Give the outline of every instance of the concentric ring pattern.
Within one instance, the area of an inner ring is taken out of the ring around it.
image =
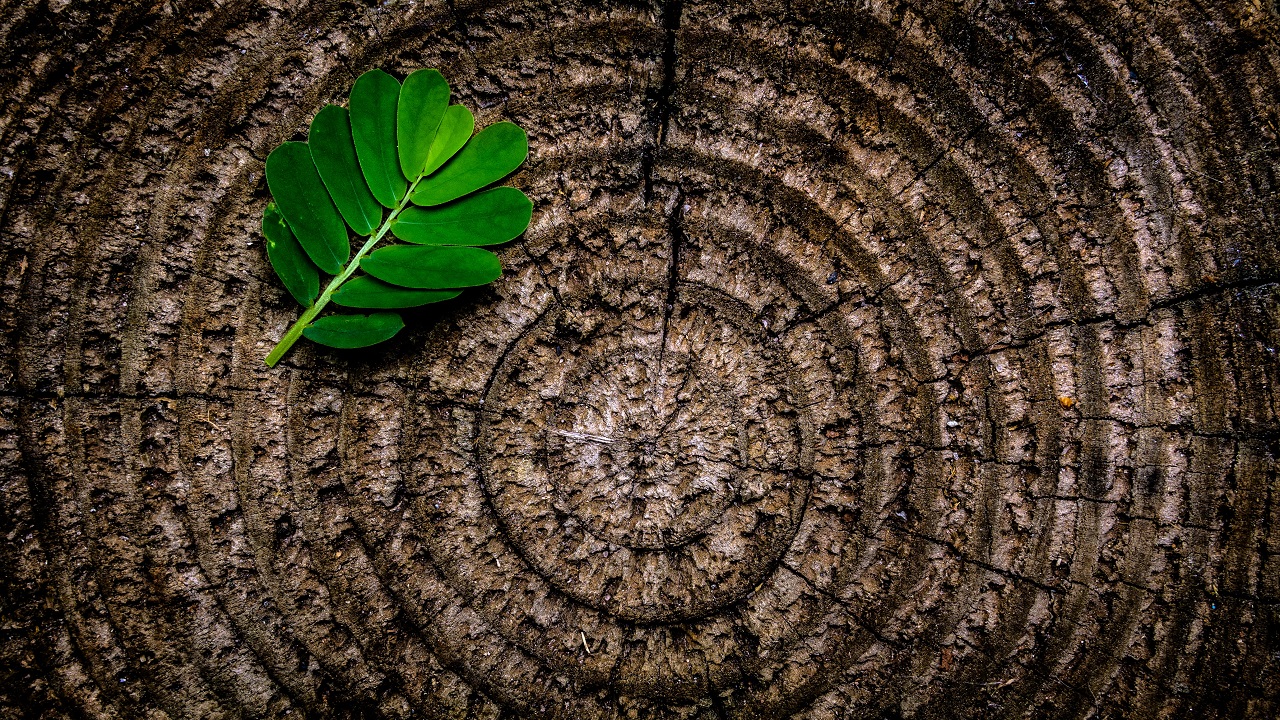
[[[1,709],[11,717],[689,718],[1274,717],[1280,710],[1280,502],[1276,387],[1280,387],[1278,16],[1274,2],[630,2],[86,2],[0,1],[0,137],[0,330]],[[358,355],[301,345],[274,371],[261,360],[298,311],[270,273],[256,223],[267,197],[262,159],[369,68],[439,67],[482,126],[507,118],[530,130],[531,161],[511,179],[536,202],[530,231],[500,251],[507,272],[494,286],[409,318],[409,329],[389,345]]]

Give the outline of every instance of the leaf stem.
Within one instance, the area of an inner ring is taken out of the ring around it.
[[[385,236],[396,217],[409,205],[411,196],[421,178],[420,176],[410,184],[403,198],[393,210],[374,235],[370,237],[337,276],[332,279],[324,290],[293,324],[282,338],[265,358],[265,364],[269,367],[273,367],[301,336],[303,331],[329,302],[333,293],[355,272],[364,256]]]

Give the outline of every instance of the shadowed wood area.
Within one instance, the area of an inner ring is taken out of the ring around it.
[[[0,716],[7,718],[267,718],[630,719],[1273,718],[1280,714],[1280,242],[1280,13],[1274,0],[567,2],[474,1],[0,0]],[[529,232],[501,248],[504,277],[447,303],[409,312],[397,339],[368,351],[332,351],[302,342],[273,370],[261,361],[299,312],[270,269],[260,233],[265,157],[373,66],[397,74],[437,66],[482,126],[508,119],[529,130],[531,159],[511,178],[536,204]]]

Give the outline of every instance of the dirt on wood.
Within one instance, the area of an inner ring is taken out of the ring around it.
[[[1280,714],[1280,243],[1280,13],[1274,0],[543,2],[496,1],[0,0],[0,716],[18,718],[401,718],[512,719],[1273,718]],[[437,66],[482,126],[509,119],[530,131],[531,159],[511,180],[536,203],[530,231],[500,249],[506,274],[492,286],[416,312],[396,340],[368,351],[330,351],[302,342],[273,370],[261,360],[300,311],[270,270],[260,232],[264,157],[375,66],[396,74]]]

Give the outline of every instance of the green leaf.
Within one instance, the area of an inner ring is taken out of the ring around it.
[[[394,245],[375,250],[361,262],[361,268],[370,275],[385,282],[405,287],[427,289],[459,288],[486,284],[501,276],[502,270],[500,261],[495,254],[477,248],[458,247]]]
[[[312,261],[327,274],[338,274],[350,255],[350,246],[346,228],[313,163],[308,146],[300,142],[285,142],[271,152],[266,162],[266,174],[269,187],[277,205],[297,239]]]
[[[524,232],[530,222],[533,205],[527,196],[516,188],[503,186],[491,189],[443,206],[428,209],[411,207],[403,211],[391,224],[391,231],[399,238],[412,243],[435,245],[487,245],[507,242]]]
[[[433,141],[448,106],[450,91],[448,84],[440,73],[433,69],[423,69],[410,74],[405,80],[399,96],[397,118],[398,153],[402,171],[406,178],[415,179],[423,173]]]
[[[406,288],[388,284],[368,276],[357,276],[344,283],[332,296],[333,302],[344,307],[385,309],[414,307],[452,299],[461,294],[461,290],[427,290]]]
[[[262,231],[266,241],[268,257],[272,266],[291,295],[303,306],[309,306],[319,293],[319,279],[317,269],[307,256],[286,222],[275,203],[268,203],[264,210],[262,222]]]
[[[474,117],[466,107],[461,105],[452,105],[447,108],[441,120],[439,128],[431,146],[422,175],[428,175],[434,172],[461,149],[471,137],[474,127]]]
[[[353,137],[361,168],[370,190],[379,203],[388,208],[394,208],[405,195],[408,183],[401,170],[397,150],[397,107],[401,88],[399,82],[385,72],[375,69],[365,73],[358,78],[351,91],[349,103]]]
[[[334,203],[349,226],[359,235],[368,236],[381,224],[383,210],[368,188],[359,164],[353,139],[348,110],[335,105],[328,105],[320,111],[312,121],[308,137],[308,143],[313,161]]]
[[[460,197],[499,180],[517,168],[528,155],[527,136],[521,128],[510,122],[500,122],[486,128],[470,140],[458,155],[437,173],[420,184],[412,196],[412,203],[423,206],[438,205]]]
[[[399,314],[391,312],[382,312],[368,315],[331,315],[316,320],[302,331],[302,335],[315,342],[331,347],[345,349],[360,348],[376,344],[389,339],[405,326]]]
[[[516,188],[492,187],[524,161],[528,153],[528,136],[512,123],[498,123],[473,136],[476,121],[467,107],[449,105],[450,89],[440,72],[428,69],[412,72],[402,84],[380,69],[361,74],[351,89],[349,107],[326,106],[312,120],[308,143],[285,142],[268,155],[266,177],[274,200],[263,212],[262,228],[270,262],[287,289],[306,308],[263,360],[273,368],[302,337],[333,347],[364,347],[395,336],[404,323],[394,311],[318,318],[328,304],[375,310],[414,307],[457,297],[465,287],[482,285],[503,275],[499,257],[477,246],[505,243],[526,230],[532,217],[532,201]],[[389,232],[413,244],[378,247]],[[352,256],[351,231],[368,238]],[[337,276],[325,291],[320,270]],[[406,193],[415,187],[412,207]],[[351,277],[361,267],[367,274]]]

